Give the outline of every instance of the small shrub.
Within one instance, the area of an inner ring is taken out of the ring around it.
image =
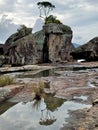
[[[24,36],[28,35],[32,33],[32,28],[29,28],[24,25],[21,25],[19,29],[17,29],[17,33],[22,36]]]
[[[43,92],[44,94],[44,90],[45,86],[44,88],[44,83],[40,81],[38,85],[38,87],[35,87],[33,88],[35,95],[34,99],[39,100],[41,99]]]
[[[62,28],[63,32],[71,32],[71,28],[69,26],[65,25],[64,24]]]
[[[44,83],[40,81],[38,87],[34,87],[34,92],[39,95],[43,93],[44,91]]]
[[[46,25],[52,23],[61,24],[61,21],[57,19],[56,18],[55,16],[51,15],[45,19],[45,23]]]
[[[13,84],[14,80],[15,79],[9,76],[0,76],[0,87],[2,87],[8,85]]]

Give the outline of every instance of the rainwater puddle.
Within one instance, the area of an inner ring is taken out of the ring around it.
[[[38,78],[43,77],[53,76],[57,76],[61,75],[55,72],[58,71],[77,71],[86,70],[87,68],[86,67],[78,66],[73,66],[75,65],[72,66],[68,65],[70,66],[65,66],[57,67],[52,69],[42,70],[36,70],[30,71],[18,72],[8,73],[7,75],[15,76],[17,78]]]
[[[88,87],[92,88],[96,88],[96,87],[93,83],[89,82],[88,83]]]
[[[92,105],[87,105],[82,103],[78,103],[73,101],[65,101],[67,100],[49,96],[51,97],[46,97],[43,99],[39,101],[34,101],[25,103],[21,102],[15,105],[2,114],[1,113],[0,120],[0,130],[47,130],[60,130],[60,129],[65,122],[67,117],[69,117],[68,112],[69,110],[73,110],[82,109],[87,107],[90,108],[91,106]]]
[[[80,96],[74,96],[74,99],[81,99],[85,101],[88,99],[88,96],[82,96],[84,95]]]

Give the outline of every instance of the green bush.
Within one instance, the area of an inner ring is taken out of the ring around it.
[[[13,84],[14,80],[15,79],[9,76],[0,76],[0,87],[3,87],[7,85]]]
[[[55,16],[51,15],[45,19],[45,24],[56,23],[57,24],[61,24],[61,21],[57,19],[56,18]]]
[[[19,29],[17,29],[17,33],[22,36],[24,36],[28,35],[32,33],[32,28],[29,28],[24,25],[21,25]]]
[[[63,32],[70,32],[71,30],[71,28],[69,26],[65,25],[64,24],[62,28]]]

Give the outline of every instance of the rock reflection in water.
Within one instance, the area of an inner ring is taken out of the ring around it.
[[[54,69],[49,69],[47,70],[37,70],[36,72],[36,69],[34,73],[33,71],[28,72],[30,71],[26,72],[25,72],[21,74],[17,75],[17,78],[36,78],[45,77],[57,75],[57,74],[54,73]]]
[[[56,120],[56,118],[55,117],[50,114],[52,114],[50,110],[46,109],[42,109],[44,110],[41,110],[41,117],[39,123],[41,125],[52,125]]]
[[[6,111],[6,110],[15,105],[15,103],[7,102],[3,102],[5,103],[1,103],[0,106],[0,115]]]
[[[23,103],[19,103],[9,109],[4,113],[0,116],[0,130],[47,130],[59,130],[65,121],[66,118],[68,118],[68,111],[71,110],[76,110],[82,108],[80,109],[87,107],[91,107],[90,105],[86,105],[84,104],[78,103],[71,101],[66,101],[66,102],[62,99],[57,98],[53,97],[50,96],[49,98],[48,96],[43,98],[40,101],[35,103],[34,101],[32,102]],[[45,123],[43,119],[47,119],[45,121]],[[41,120],[42,118],[42,122],[40,122]]]
[[[66,100],[65,99],[61,99],[59,98],[53,97],[50,95],[51,96],[47,95],[49,96],[45,95],[44,96],[44,101],[46,105],[44,109],[41,109],[41,117],[39,123],[41,125],[51,125],[57,120],[53,114],[52,116],[52,112],[54,111],[62,105]],[[35,100],[33,104],[33,108],[36,108],[38,110],[41,104],[41,100]]]

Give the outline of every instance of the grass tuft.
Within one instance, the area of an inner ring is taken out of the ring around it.
[[[35,95],[34,99],[39,100],[40,100],[44,92],[44,89],[45,87],[43,82],[39,81],[38,87],[34,87],[33,90],[35,94]]]
[[[3,87],[7,85],[13,84],[14,80],[15,79],[9,76],[0,76],[0,87]]]

